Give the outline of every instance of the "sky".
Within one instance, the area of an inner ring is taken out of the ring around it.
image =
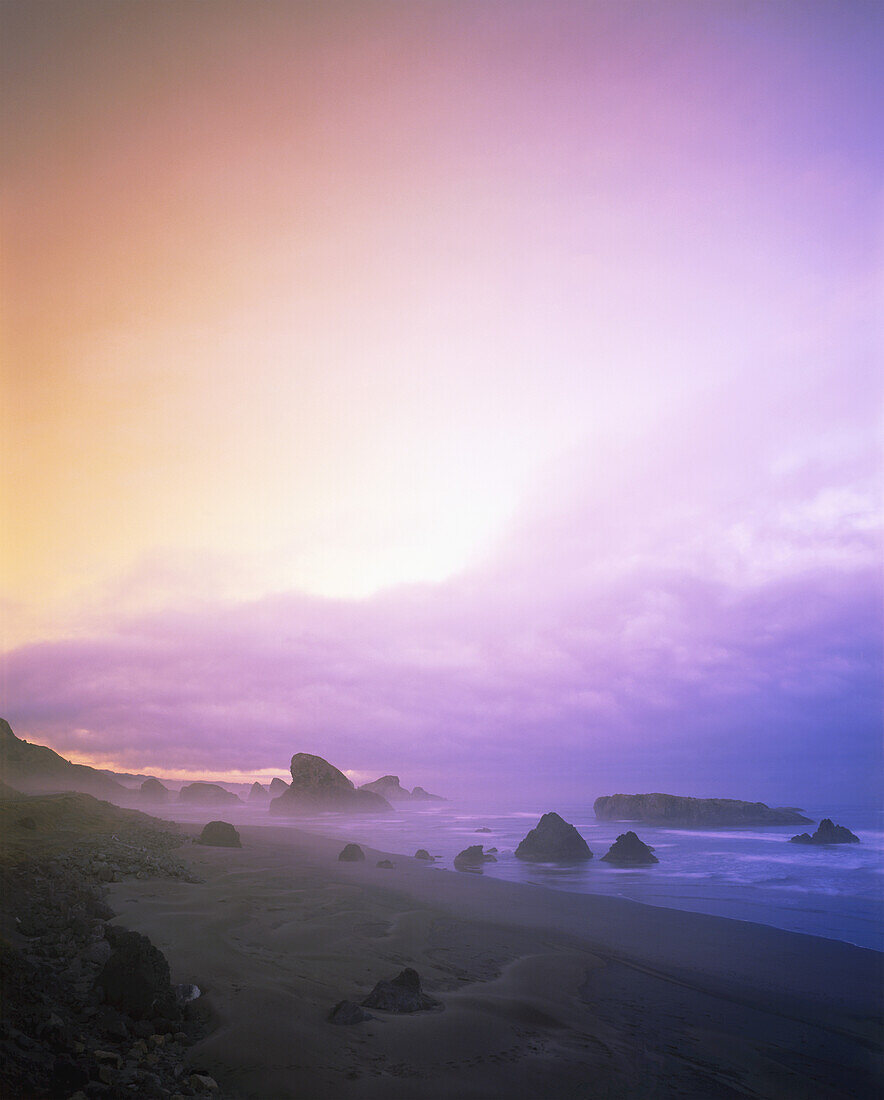
[[[882,9],[874,3],[416,2],[4,3],[0,7],[2,183],[0,486],[2,497],[2,711],[18,733],[82,762],[171,776],[260,777],[285,773],[292,752],[315,751],[362,779],[389,772],[443,793],[502,791],[577,795],[648,789],[771,800],[875,801],[882,774],[881,304],[884,213],[880,132]]]

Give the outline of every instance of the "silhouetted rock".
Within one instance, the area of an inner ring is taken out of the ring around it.
[[[136,1019],[157,1015],[175,1014],[175,998],[171,984],[169,967],[164,955],[144,936],[139,933],[108,925],[106,932],[112,951],[95,983],[103,990],[105,1003]]]
[[[6,720],[0,718],[0,782],[10,785],[15,791],[28,794],[75,791],[114,801],[126,800],[131,797],[131,791],[100,771],[85,765],[74,764],[47,747],[30,743],[17,737]]]
[[[528,833],[515,850],[515,856],[521,859],[548,862],[583,860],[593,859],[593,855],[586,842],[574,826],[566,822],[556,813],[550,812],[543,815],[535,828]]]
[[[635,820],[672,826],[714,826],[737,827],[746,826],[800,824],[810,820],[791,808],[770,808],[765,803],[727,799],[709,798],[703,799],[657,793],[632,795],[617,794],[598,798],[594,804],[595,817],[601,820]]]
[[[829,818],[821,820],[818,827],[812,836],[805,832],[791,838],[790,843],[821,845],[853,843],[860,843],[859,838],[845,827],[833,823]]]
[[[350,1001],[342,1000],[336,1004],[329,1014],[329,1020],[332,1024],[348,1026],[375,1018],[360,1006]]]
[[[410,1013],[440,1007],[440,1002],[422,992],[419,975],[412,968],[405,968],[395,979],[388,981],[379,981],[371,992],[362,1002],[363,1006],[394,1013]]]
[[[179,801],[195,804],[237,804],[242,801],[236,795],[217,784],[199,781],[182,787],[179,793]]]
[[[165,787],[163,783],[154,777],[150,777],[143,781],[140,787],[140,797],[145,801],[159,804],[168,802],[170,798],[170,791]]]
[[[416,786],[412,789],[411,796],[412,800],[431,801],[448,801],[444,797],[429,793],[422,786]]]
[[[491,828],[485,827],[480,827],[475,830],[476,833],[488,834],[492,832]]]
[[[386,800],[374,792],[355,788],[353,784],[341,771],[319,756],[299,752],[292,757],[291,765],[292,783],[281,795],[271,801],[269,809],[272,814],[291,815],[327,810],[346,812],[375,812],[391,808]]]
[[[266,801],[270,796],[268,791],[260,782],[254,782],[249,790],[248,799],[249,802],[262,801]]]
[[[614,864],[626,866],[633,866],[655,864],[659,862],[653,853],[653,849],[640,840],[632,830],[618,836],[616,840],[602,860]]]
[[[204,827],[197,842],[202,845],[241,848],[241,842],[239,834],[232,824],[219,820],[209,822]]]
[[[277,797],[283,793],[288,789],[289,784],[283,780],[277,777],[274,777],[269,786],[269,793],[271,797]]]
[[[361,785],[359,790],[367,791],[381,796],[389,802],[406,801],[445,801],[439,796],[430,794],[421,787],[417,786],[410,792],[406,788],[402,787],[398,776],[392,775],[386,775],[374,781]]]
[[[454,859],[454,868],[460,870],[477,870],[486,862],[496,862],[495,856],[484,853],[481,845],[474,845],[468,847],[460,852]]]
[[[353,862],[365,860],[365,855],[363,850],[358,844],[352,843],[348,843],[339,854],[338,859],[340,861]]]
[[[418,849],[415,854],[415,858],[419,860],[430,861],[434,861],[434,857],[430,855],[426,849]]]
[[[377,862],[376,867],[384,869],[394,869],[394,863],[388,859],[384,859]]]

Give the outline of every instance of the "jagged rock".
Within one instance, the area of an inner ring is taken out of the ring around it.
[[[394,1013],[411,1013],[440,1007],[440,1002],[422,992],[420,977],[412,968],[405,968],[395,979],[379,981],[369,995],[361,1002],[363,1006]]]
[[[0,718],[0,782],[7,784],[15,791],[28,794],[75,791],[106,799],[123,800],[132,794],[127,788],[99,770],[83,765],[73,764],[48,747],[31,743],[16,736],[6,719]]]
[[[106,934],[111,944],[112,952],[98,976],[96,983],[103,991],[106,1003],[138,1020],[160,1011],[166,1011],[170,1005],[174,1005],[174,995],[171,984],[169,967],[166,958],[145,935],[108,925]]]
[[[329,1021],[333,1024],[346,1026],[353,1025],[375,1018],[360,1006],[348,1000],[342,1000],[336,1004],[329,1014]]]
[[[537,826],[528,833],[515,850],[515,856],[521,859],[548,862],[583,860],[593,859],[593,855],[586,842],[574,826],[566,822],[557,813],[549,812],[542,816]]]
[[[388,859],[384,859],[377,862],[376,867],[384,869],[394,869],[394,863]]]
[[[338,859],[340,861],[350,862],[365,861],[365,856],[364,852],[358,844],[352,843],[348,843],[339,854]]]
[[[270,813],[283,815],[288,814],[311,813],[326,810],[346,812],[374,812],[391,808],[386,800],[376,793],[355,788],[353,784],[343,773],[321,757],[305,753],[297,753],[292,758],[291,765],[292,783],[280,796],[272,800],[269,807]]]
[[[448,801],[444,797],[429,793],[422,786],[416,786],[412,789],[411,796],[412,800],[435,801]]]
[[[487,827],[480,827],[475,830],[476,833],[490,834],[493,831]]]
[[[238,804],[242,801],[236,795],[217,784],[199,781],[182,787],[179,793],[179,801],[200,804]]]
[[[271,797],[277,797],[283,793],[288,789],[289,784],[283,780],[277,777],[274,777],[269,786],[269,793]]]
[[[790,842],[794,843],[820,845],[854,843],[860,843],[859,838],[844,826],[836,825],[830,819],[826,818],[821,820],[818,827],[812,836],[805,832],[791,838]]]
[[[171,798],[170,791],[165,787],[163,783],[154,777],[150,777],[143,781],[140,788],[140,795],[143,800],[155,803],[165,803]]]
[[[240,848],[242,846],[239,834],[233,825],[224,821],[216,820],[208,823],[203,829],[196,843],[203,845]]]
[[[486,862],[496,862],[495,856],[484,853],[481,845],[474,845],[468,847],[460,852],[454,859],[454,867],[458,870],[477,870]]]
[[[432,795],[427,792],[421,787],[417,786],[410,792],[400,784],[399,777],[394,775],[386,775],[374,781],[362,785],[359,789],[380,795],[389,802],[421,800],[444,801],[440,796]]]
[[[671,826],[732,826],[780,825],[805,823],[810,820],[793,808],[771,808],[763,803],[719,798],[703,799],[657,793],[632,795],[617,794],[598,798],[594,804],[595,817],[601,820],[635,820]]]
[[[249,802],[260,801],[266,801],[270,796],[266,788],[260,782],[254,782],[249,790],[248,799]]]
[[[415,859],[427,861],[434,861],[434,857],[430,855],[426,849],[418,849],[415,854]]]
[[[618,836],[616,840],[602,860],[614,864],[626,866],[634,866],[655,864],[660,862],[653,853],[653,849],[640,840],[634,831],[629,831]]]

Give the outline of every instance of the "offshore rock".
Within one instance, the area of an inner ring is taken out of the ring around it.
[[[288,789],[289,784],[283,780],[277,777],[274,777],[269,786],[269,793],[271,797],[277,797]]]
[[[434,857],[425,849],[418,849],[415,854],[415,859],[426,861],[434,861]]]
[[[233,825],[224,821],[216,820],[208,823],[203,829],[196,843],[203,845],[241,848],[241,843],[240,835]]]
[[[199,781],[182,787],[179,793],[179,801],[200,804],[237,804],[242,801],[236,795],[217,784]]]
[[[791,838],[790,843],[821,845],[853,843],[860,843],[859,838],[844,826],[836,825],[830,819],[826,818],[821,820],[817,829],[812,836],[805,832]]]
[[[249,791],[248,797],[248,801],[252,802],[257,801],[264,801],[270,797],[267,789],[260,782],[254,782]]]
[[[293,756],[291,762],[292,784],[278,797],[270,802],[270,813],[283,815],[315,812],[325,810],[345,812],[374,812],[391,809],[389,803],[381,796],[373,792],[354,788],[353,784],[341,771],[319,756],[299,752]]]
[[[601,820],[635,820],[671,826],[713,826],[738,827],[745,826],[802,824],[810,821],[793,808],[772,808],[761,802],[750,802],[732,799],[696,798],[658,793],[632,795],[618,794],[597,798],[594,804],[595,817]]]
[[[634,831],[629,831],[618,836],[606,855],[600,858],[610,863],[625,866],[634,866],[655,864],[660,862],[653,853],[653,849],[640,840]]]
[[[481,845],[472,845],[461,851],[454,859],[454,867],[458,870],[478,870],[486,862],[497,862],[494,855],[484,853]]]
[[[515,850],[515,856],[521,859],[545,862],[555,862],[593,859],[593,855],[586,842],[574,826],[566,822],[557,813],[549,812],[542,816],[537,826],[528,833]]]
[[[167,802],[170,798],[170,791],[165,787],[163,783],[154,777],[150,777],[143,781],[140,787],[140,796],[143,800],[158,804]]]
[[[421,787],[417,786],[410,792],[406,788],[402,787],[398,776],[392,775],[386,775],[374,781],[362,785],[359,789],[380,795],[389,802],[404,801],[446,801],[439,796],[430,794]]]

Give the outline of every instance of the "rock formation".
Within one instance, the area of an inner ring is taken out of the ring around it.
[[[329,1015],[329,1020],[332,1024],[348,1026],[375,1018],[354,1002],[343,1000],[335,1005]]]
[[[171,792],[165,787],[163,783],[154,777],[149,777],[143,781],[140,787],[140,796],[142,800],[157,804],[168,802],[170,798]]]
[[[515,856],[521,859],[543,862],[554,862],[592,859],[593,855],[586,842],[574,826],[566,822],[557,813],[549,812],[542,816],[537,826],[528,833],[515,850]]]
[[[420,977],[412,968],[405,968],[395,979],[379,981],[371,992],[362,1002],[363,1006],[393,1013],[411,1013],[441,1007],[440,1002],[422,992]]]
[[[376,866],[382,869],[394,869],[394,863],[388,859],[384,859],[377,861]]]
[[[484,853],[481,845],[473,845],[461,851],[454,859],[454,867],[458,870],[478,870],[485,862],[496,862],[496,858],[493,854]]]
[[[760,802],[748,802],[734,799],[698,798],[653,793],[634,795],[619,794],[597,798],[594,804],[595,817],[601,820],[636,820],[654,824],[678,827],[717,826],[733,827],[767,825],[801,824],[810,821],[793,808],[771,808]]]
[[[860,843],[859,838],[844,826],[834,824],[829,818],[821,820],[818,827],[812,836],[806,832],[792,837],[790,843],[821,845],[853,843]]]
[[[298,753],[293,756],[291,762],[292,783],[280,796],[272,800],[269,807],[272,814],[289,815],[322,811],[361,812],[376,812],[391,808],[388,802],[377,793],[355,788],[352,782],[340,771],[321,757],[305,753]]]
[[[285,792],[288,788],[289,784],[283,780],[277,777],[274,777],[269,786],[269,793],[271,797],[277,797]]]
[[[270,797],[268,791],[263,785],[258,782],[254,782],[249,790],[248,799],[249,802],[261,801],[265,801]]]
[[[358,844],[352,843],[348,843],[339,854],[338,861],[352,862],[365,861],[365,856],[364,852]]]
[[[660,862],[653,853],[653,849],[640,840],[634,831],[629,831],[618,836],[608,852],[601,859],[613,864],[623,866],[635,866],[655,864]]]
[[[8,784],[20,792],[27,794],[73,791],[90,794],[96,797],[119,802],[131,798],[131,792],[121,784],[99,770],[83,765],[74,764],[47,747],[31,743],[16,736],[6,720],[0,718],[0,782]]]
[[[426,849],[418,849],[415,854],[415,859],[426,861],[434,861],[434,857],[430,855]]]
[[[429,794],[421,787],[417,786],[410,793],[407,788],[402,787],[398,776],[392,775],[386,775],[374,781],[361,785],[359,790],[367,791],[381,796],[389,802],[422,800],[441,801],[446,801],[439,796]]]
[[[233,825],[224,821],[216,820],[208,823],[203,829],[199,838],[196,843],[203,845],[240,848],[242,846],[239,834]]]
[[[95,983],[103,990],[105,1003],[136,1019],[174,1013],[175,1001],[167,959],[146,936],[108,924],[105,934],[111,945],[111,952]]]
[[[206,782],[198,781],[182,787],[179,793],[179,801],[197,804],[238,804],[241,800],[236,795],[217,784]]]
[[[478,833],[489,834],[493,831],[488,827],[483,827],[476,828],[475,832]]]

